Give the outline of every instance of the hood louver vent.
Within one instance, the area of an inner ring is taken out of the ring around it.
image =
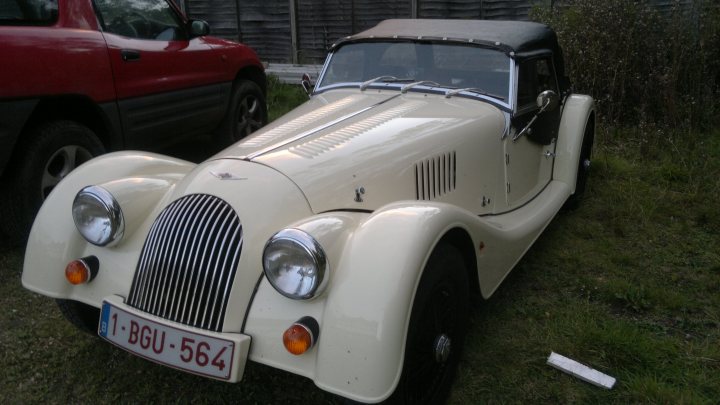
[[[449,152],[421,162],[415,165],[416,195],[417,200],[434,200],[455,190],[456,184],[456,152]]]
[[[147,313],[190,326],[221,332],[227,303],[239,260],[243,241],[242,227],[238,216],[229,204],[216,197],[203,194],[193,194],[180,198],[166,207],[154,222],[143,248],[127,302],[131,306]]]

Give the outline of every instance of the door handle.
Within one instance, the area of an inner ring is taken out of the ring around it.
[[[135,61],[140,59],[140,52],[136,50],[123,49],[120,51],[122,60],[127,62],[130,61]]]

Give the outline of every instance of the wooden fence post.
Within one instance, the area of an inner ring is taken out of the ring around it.
[[[236,12],[237,30],[237,34],[238,42],[242,43],[243,41],[241,28],[241,14],[240,12],[241,8],[240,4],[241,0],[236,0],[235,4],[236,6]],[[190,0],[185,0],[188,1]]]
[[[292,64],[299,64],[298,52],[299,54],[298,45],[298,25],[297,4],[297,0],[289,0],[289,12],[290,22],[291,40]]]

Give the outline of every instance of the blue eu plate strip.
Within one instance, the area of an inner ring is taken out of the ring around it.
[[[107,337],[109,318],[111,310],[111,305],[107,302],[103,302],[100,321],[99,326],[98,334],[102,337]]]

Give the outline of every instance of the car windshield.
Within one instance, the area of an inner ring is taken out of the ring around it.
[[[438,83],[436,87],[451,89],[472,88],[471,92],[488,95],[502,100],[509,100],[510,74],[511,61],[509,57],[500,51],[468,45],[427,42],[362,42],[343,45],[333,53],[317,89],[348,84],[364,87],[392,83],[402,86],[412,82],[426,81]]]
[[[58,0],[0,0],[0,25],[44,25],[53,23],[57,20],[58,4]]]

